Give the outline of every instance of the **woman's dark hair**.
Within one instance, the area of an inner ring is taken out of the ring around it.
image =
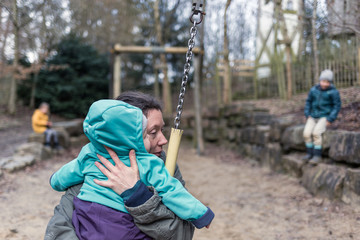
[[[147,117],[147,114],[149,110],[154,109],[158,110],[162,112],[162,107],[160,103],[157,99],[150,95],[135,91],[128,91],[120,94],[116,99],[116,100],[120,100],[136,107],[140,108],[145,116]]]

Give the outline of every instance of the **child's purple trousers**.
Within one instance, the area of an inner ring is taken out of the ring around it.
[[[80,240],[129,240],[151,240],[151,238],[147,236],[135,225],[132,217],[130,214],[119,211],[100,204],[81,200],[75,196],[74,201],[74,210],[72,220],[77,235]]]

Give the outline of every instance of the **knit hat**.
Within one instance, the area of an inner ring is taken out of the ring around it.
[[[327,69],[326,69],[322,71],[320,75],[319,80],[328,80],[330,82],[334,81],[333,80],[333,72],[331,70]]]

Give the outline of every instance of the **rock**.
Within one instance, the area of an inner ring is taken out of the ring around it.
[[[273,118],[270,124],[270,128],[269,137],[270,141],[280,141],[281,139],[281,137],[286,128],[287,128],[294,124],[293,118],[291,117],[281,117],[277,118]]]
[[[272,121],[273,117],[268,111],[256,111],[252,113],[251,124],[252,125],[270,125],[271,121]]]
[[[303,136],[304,125],[296,125],[294,126],[293,126],[286,128],[281,138],[281,142],[283,145],[284,151],[288,151],[292,149],[304,151],[306,150]]]
[[[236,138],[236,129],[234,129],[228,128],[227,131],[227,140],[231,142],[235,142]]]
[[[360,202],[360,169],[355,169],[347,168],[346,173],[344,181],[344,188],[343,192],[342,199],[345,203],[352,204],[358,206],[359,206]]]
[[[234,103],[226,105],[221,109],[221,111],[223,116],[227,118],[234,115],[238,115],[239,113],[252,112],[254,109],[254,104],[248,103]]]
[[[270,127],[268,126],[254,126],[256,127],[250,126],[252,127],[248,127],[242,128],[237,130],[237,139],[238,143],[247,143],[260,145],[265,146],[269,141],[269,133]]]
[[[58,122],[53,123],[53,127],[55,130],[58,129],[64,129],[69,135],[70,136],[78,136],[84,133],[83,130],[83,123],[84,119],[73,119],[73,120]]]
[[[0,159],[0,168],[1,168],[9,162],[13,161],[12,160],[12,157],[7,157]]]
[[[253,155],[252,154],[252,145],[250,144],[245,143],[241,143],[240,145],[239,143],[238,149],[237,147],[239,153],[242,155],[247,156]]]
[[[337,131],[335,137],[334,135],[333,140],[330,144],[329,156],[334,160],[348,163],[353,164],[360,164],[360,132],[338,131]]]
[[[182,138],[185,139],[192,140],[194,138],[195,134],[194,132],[196,131],[192,128],[185,128],[187,129],[183,129],[183,131]]]
[[[298,154],[290,154],[288,155],[283,155],[282,162],[283,160],[283,165],[286,172],[290,175],[298,178],[302,177],[302,168],[306,163],[306,161],[305,161],[300,158],[304,157]]]
[[[203,114],[203,118],[206,119],[215,119],[215,120],[219,119],[220,115],[220,111],[219,108],[218,108],[214,106],[215,107],[207,108],[206,110]]]
[[[263,158],[265,154],[265,150],[266,151],[264,146],[256,145],[251,145],[251,154],[248,156],[254,158],[258,161],[262,161]]]
[[[58,127],[57,129],[53,128],[57,131],[58,135],[59,144],[64,148],[68,148],[70,145],[70,136],[68,132],[63,128]]]
[[[246,112],[244,113],[240,113],[237,115],[233,117],[234,125],[237,127],[244,128],[242,127],[247,127],[251,125],[252,113],[250,112]]]
[[[341,199],[342,195],[346,170],[344,167],[337,166],[333,165],[319,164],[315,166],[310,164],[306,164],[303,168],[302,184],[310,193],[331,199]]]
[[[46,148],[43,144],[35,142],[31,142],[29,143],[25,143],[19,146],[15,151],[14,155],[18,156],[33,155],[36,161],[40,161],[50,159],[53,153],[53,152],[50,148]]]
[[[36,160],[34,156],[32,155],[28,155],[22,156],[14,155],[11,161],[5,164],[5,165],[1,168],[9,172],[13,172],[16,171],[21,170],[30,165],[34,164]]]
[[[204,138],[206,141],[213,142],[220,140],[220,136],[219,125],[217,120],[211,120],[207,121],[207,127],[203,128],[203,132]]]
[[[240,137],[241,135],[240,139],[242,143],[247,143],[254,144],[257,142],[255,141],[256,135],[256,127],[247,127],[240,130],[239,131]]]
[[[62,147],[67,148],[70,146],[70,137],[68,133],[65,129],[66,128],[58,127],[53,129],[57,130],[59,143]],[[45,134],[33,133],[31,133],[28,138],[28,142],[36,142],[44,144],[45,142]]]
[[[258,126],[256,126],[256,130],[255,135],[253,141],[256,144],[264,146],[265,145],[269,143],[269,136],[270,126],[266,125],[267,126],[260,125]]]
[[[324,152],[328,152],[332,143],[336,141],[336,136],[338,133],[338,131],[332,130],[326,130],[326,131],[323,135],[323,142],[322,147]]]
[[[264,155],[264,147],[262,146],[251,144],[246,143],[242,143],[237,146],[237,149],[239,153],[246,156],[254,159],[258,161],[260,161]]]
[[[283,170],[282,155],[282,151],[281,147],[279,143],[270,143],[268,144],[267,144],[261,153],[260,161],[263,165],[271,167],[270,168],[270,169],[276,172],[282,172]]]
[[[30,134],[28,138],[28,142],[34,142],[43,143],[41,144],[45,143],[45,135],[41,133],[36,133],[34,132]]]

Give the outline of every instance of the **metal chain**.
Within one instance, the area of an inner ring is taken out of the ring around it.
[[[186,55],[186,60],[184,65],[184,69],[181,86],[177,108],[177,113],[174,121],[175,127],[175,129],[178,129],[180,123],[182,111],[183,110],[184,98],[186,90],[186,85],[188,81],[191,64],[190,65],[193,56],[193,52],[192,51],[195,45],[195,40],[194,40],[197,33],[197,29],[196,26],[199,22],[193,21],[193,25],[190,30],[190,38],[188,42],[188,49]]]

